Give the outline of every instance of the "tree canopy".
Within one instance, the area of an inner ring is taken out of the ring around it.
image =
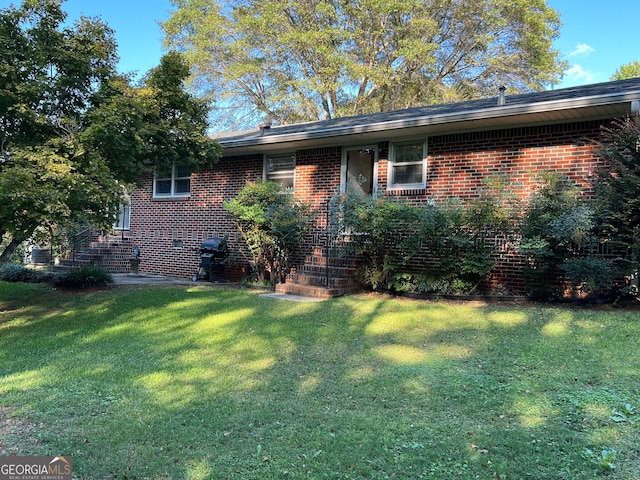
[[[613,81],[633,78],[640,77],[640,62],[637,60],[635,60],[618,68],[614,74],[609,79]]]
[[[150,72],[140,85],[134,86],[128,78],[116,73],[117,49],[112,30],[98,19],[80,18],[70,27],[65,26],[66,14],[61,10],[61,0],[25,0],[20,8],[11,6],[0,11],[0,133],[0,264],[7,260],[18,245],[30,237],[38,227],[51,227],[81,223],[107,229],[112,225],[127,184],[139,179],[143,173],[178,160],[192,167],[203,167],[213,164],[218,156],[219,146],[207,137],[206,105],[185,92],[182,85],[188,74],[188,66],[177,53],[166,55],[158,67]]]
[[[285,123],[323,119],[495,95],[499,86],[505,85],[512,92],[541,90],[559,82],[565,66],[552,44],[561,25],[558,13],[541,0],[355,0],[241,0],[234,2],[219,0],[171,0],[176,8],[163,26],[167,45],[186,53],[193,68],[195,86],[209,94],[216,104],[218,114],[227,108],[227,126],[248,125],[265,118]]]

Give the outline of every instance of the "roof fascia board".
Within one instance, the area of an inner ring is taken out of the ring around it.
[[[409,119],[381,121],[376,123],[331,127],[287,134],[263,136],[226,142],[222,137],[218,142],[225,148],[232,148],[278,144],[322,138],[344,136],[356,134],[372,133],[383,131],[469,121],[476,121],[485,119],[507,117],[545,112],[585,108],[624,103],[640,99],[640,90],[626,92],[548,101],[508,105],[508,97],[506,105],[466,111],[417,116]]]

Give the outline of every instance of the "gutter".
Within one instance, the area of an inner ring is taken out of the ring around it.
[[[468,121],[475,121],[493,118],[500,118],[521,115],[618,104],[636,102],[640,99],[640,90],[624,92],[571,99],[553,100],[524,104],[518,104],[508,105],[508,99],[505,105],[480,109],[431,115],[424,115],[408,119],[382,121],[373,123],[323,128],[287,134],[278,134],[272,129],[272,135],[225,141],[222,137],[218,141],[223,148],[233,148],[276,144],[323,138],[327,138],[400,129],[438,125]]]

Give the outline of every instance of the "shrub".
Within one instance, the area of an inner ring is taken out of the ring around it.
[[[19,264],[11,263],[7,263],[0,267],[0,280],[11,282],[38,283],[48,282],[52,281],[54,274],[51,272],[35,270],[31,269]]]
[[[509,218],[496,187],[480,193],[477,199],[465,203],[453,199],[439,204],[431,203],[419,206],[409,204],[403,201],[383,199],[378,197],[350,194],[341,196],[334,211],[333,224],[339,223],[343,231],[348,233],[349,239],[347,246],[350,252],[364,256],[365,264],[358,272],[360,282],[375,290],[388,290],[400,292],[414,291],[428,293],[471,293],[493,267],[495,260],[489,239],[498,231],[505,231]]]
[[[55,283],[60,286],[77,289],[98,288],[106,286],[111,283],[113,283],[113,276],[105,269],[98,266],[92,266],[73,269],[57,277]]]
[[[556,280],[562,273],[562,266],[567,259],[579,257],[583,249],[598,242],[592,234],[594,212],[583,200],[580,194],[580,188],[563,175],[556,172],[548,171],[538,174],[539,187],[532,195],[525,210],[521,226],[521,237],[519,251],[527,257],[528,262],[525,277],[531,295],[540,298],[548,298],[558,294]]]
[[[252,255],[258,274],[258,281],[263,283],[268,273],[271,284],[281,281],[290,268],[290,263],[296,249],[301,243],[309,222],[310,206],[298,200],[292,195],[283,191],[280,183],[269,181],[261,181],[254,183],[249,183],[242,188],[234,199],[224,203],[224,207],[234,219],[241,235],[245,241]]]
[[[613,285],[615,274],[612,260],[600,257],[587,257],[583,258],[573,258],[565,260],[562,268],[567,275],[568,279],[576,290],[588,294],[600,294],[608,292]]]
[[[600,235],[621,257],[620,267],[631,283],[631,292],[638,296],[638,273],[640,269],[640,116],[636,115],[615,121],[610,128],[605,128],[603,132],[604,139],[597,153],[604,161],[603,167],[596,172],[595,182],[597,217],[597,228]]]

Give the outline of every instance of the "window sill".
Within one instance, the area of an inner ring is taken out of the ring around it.
[[[182,196],[153,196],[150,201],[165,202],[186,201],[190,199],[192,197],[189,195],[186,195]]]
[[[401,187],[395,186],[397,187],[388,187],[385,192],[385,195],[390,196],[415,195],[426,195],[427,191],[425,186],[413,186]]]

